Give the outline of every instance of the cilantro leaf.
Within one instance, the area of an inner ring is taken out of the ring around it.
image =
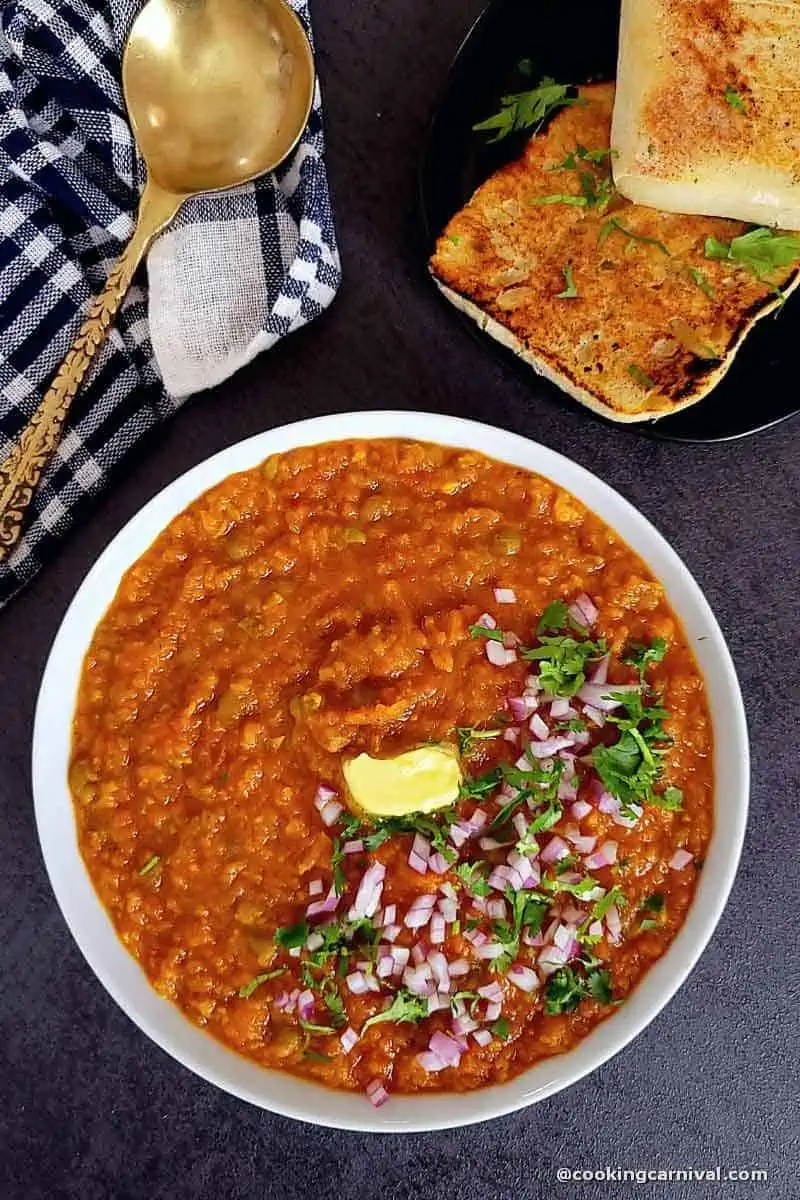
[[[600,165],[612,157],[616,156],[616,152],[608,148],[590,150],[578,143],[575,150],[568,152],[564,159],[551,170],[579,170],[581,162]]]
[[[428,1002],[426,997],[416,995],[406,988],[401,988],[396,994],[391,1004],[385,1010],[369,1018],[362,1027],[361,1035],[370,1027],[377,1024],[390,1021],[399,1023],[404,1022],[417,1023],[428,1016]]]
[[[509,887],[504,894],[511,909],[511,921],[496,921],[493,925],[494,938],[504,946],[504,954],[491,961],[491,969],[504,974],[518,956],[520,939],[524,928],[528,928],[535,935],[540,931],[550,906],[549,900],[540,894],[526,890],[515,891]]]
[[[487,863],[482,861],[473,863],[464,862],[460,863],[454,868],[454,872],[468,892],[475,896],[482,897],[488,896],[491,890],[486,879]]]
[[[456,733],[458,738],[459,752],[462,756],[468,754],[476,743],[481,741],[492,740],[502,736],[502,729],[479,729],[472,727],[456,727]]]
[[[714,289],[703,272],[696,268],[691,266],[686,267],[687,272],[697,286],[710,298],[715,298],[715,293]]]
[[[321,1035],[331,1035],[337,1031],[331,1026],[322,1025],[310,1022],[300,1017],[299,1021],[300,1027],[307,1033]]]
[[[737,112],[747,115],[748,111],[746,104],[742,95],[733,85],[729,84],[725,89],[724,98],[728,105]]]
[[[518,131],[540,126],[550,114],[559,108],[582,103],[579,99],[568,97],[569,85],[557,84],[551,77],[544,77],[536,89],[502,96],[500,111],[472,127],[475,131],[495,134],[489,141],[496,142]]]
[[[780,268],[793,265],[800,260],[800,237],[790,234],[778,233],[769,228],[757,227],[727,243],[712,237],[706,239],[705,248],[706,258],[732,261],[747,268],[760,280]]]
[[[610,1004],[612,1000],[611,978],[608,970],[593,970],[587,973],[586,985],[590,996],[600,1003],[606,1005]]]
[[[284,949],[288,950],[300,947],[304,945],[309,935],[309,924],[305,921],[301,921],[291,926],[280,928],[275,932],[274,937],[275,942]]]
[[[628,374],[641,386],[650,391],[657,390],[657,383],[649,376],[636,364],[630,364],[628,367]]]
[[[618,232],[629,239],[629,244],[636,243],[653,246],[667,256],[671,256],[671,252],[663,242],[651,237],[639,234],[624,225],[616,218],[611,218],[603,225],[598,238],[598,246],[602,246],[613,232]]]
[[[402,817],[389,817],[376,822],[371,832],[363,837],[365,850],[373,851],[396,834],[407,833],[420,833],[431,841],[434,849],[449,859],[454,853],[447,845],[447,838],[451,824],[458,818],[454,807],[439,810],[436,815],[439,819],[430,814],[420,813],[412,813]]]
[[[577,195],[569,193],[554,193],[531,198],[530,203],[536,206],[546,206],[560,204],[576,207],[588,207],[588,199],[583,195]]]
[[[588,923],[602,919],[612,906],[623,907],[627,904],[626,898],[620,887],[616,885],[607,891],[605,895],[596,902],[588,919]]]
[[[245,999],[250,997],[264,982],[278,977],[284,973],[287,968],[279,968],[258,975],[240,988],[238,993],[239,997]]]
[[[673,786],[669,786],[661,793],[654,793],[650,798],[650,803],[657,807],[669,811],[681,811],[683,804],[683,793],[681,789]]]
[[[460,785],[459,799],[474,799],[478,800],[495,791],[500,784],[502,777],[500,769],[496,767],[480,776],[472,778],[465,778]]]
[[[491,629],[481,625],[474,624],[467,627],[472,639],[484,638],[488,640],[502,642],[505,636],[504,632],[499,629]]]
[[[490,1032],[504,1042],[508,1040],[510,1034],[509,1021],[505,1018],[500,1018],[490,1026]]]
[[[576,1008],[586,993],[584,981],[571,967],[563,966],[549,977],[545,990],[545,1012],[549,1015],[571,1012]]]
[[[650,646],[640,643],[630,643],[623,652],[621,658],[624,663],[634,666],[638,670],[641,682],[643,683],[647,666],[651,663],[660,663],[664,658],[668,649],[668,644],[662,637],[655,637]]]
[[[661,927],[660,926],[660,921],[652,918],[646,918],[641,921],[639,928],[639,932],[644,932]]]
[[[569,628],[569,607],[565,601],[558,599],[547,605],[537,625],[537,635],[550,631],[557,631]]]
[[[665,905],[665,899],[662,893],[654,893],[645,899],[641,906],[642,910],[658,913],[663,912]]]
[[[558,294],[556,298],[565,299],[579,298],[579,294],[576,287],[574,277],[572,265],[568,265],[563,268],[563,273],[566,286],[564,291]]]
[[[333,876],[333,888],[336,895],[341,897],[346,887],[346,878],[343,870],[342,863],[344,858],[343,843],[343,839],[337,836],[333,841],[333,845],[331,857],[331,861]]]
[[[160,856],[153,855],[138,872],[140,877],[145,877],[148,875],[160,864],[161,860]]]
[[[522,658],[527,661],[539,661],[539,678],[542,688],[551,695],[568,698],[573,696],[585,682],[587,663],[603,658],[606,648],[604,640],[593,641],[589,640],[580,642],[570,636],[541,636],[540,646],[522,651]]]

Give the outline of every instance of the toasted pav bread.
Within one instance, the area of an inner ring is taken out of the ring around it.
[[[668,415],[699,401],[723,377],[753,322],[774,309],[800,280],[796,266],[782,267],[760,278],[742,262],[706,257],[706,240],[711,237],[723,249],[749,229],[742,223],[715,218],[669,214],[632,204],[615,194],[610,182],[609,145],[614,85],[598,84],[580,89],[580,103],[558,112],[543,134],[531,138],[521,158],[497,171],[452,219],[438,240],[429,268],[445,296],[536,370],[596,412],[618,421],[633,422]]]
[[[623,0],[617,90],[611,141],[618,153],[614,166],[615,186],[630,200],[665,210],[735,218],[761,225],[800,230],[800,0]]]

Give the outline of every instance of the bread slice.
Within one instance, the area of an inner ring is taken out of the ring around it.
[[[616,102],[611,142],[619,153],[614,165],[615,183],[621,193],[637,203],[676,212],[709,214],[789,229],[800,229],[800,2],[796,0],[623,0]]]
[[[521,158],[501,169],[480,187],[440,235],[429,267],[444,296],[536,370],[593,410],[616,421],[633,422],[669,415],[700,400],[721,380],[752,324],[782,302],[776,288],[790,291],[800,280],[796,267],[783,268],[760,280],[744,265],[705,257],[706,238],[727,243],[746,232],[744,224],[715,218],[669,214],[637,206],[612,194],[608,207],[580,203],[588,174],[596,180],[587,187],[601,197],[609,186],[608,159],[597,152],[608,151],[614,92],[613,84],[596,84],[580,89],[581,103],[557,113],[543,134],[530,140]],[[595,157],[574,158],[576,169],[558,167],[575,151]],[[555,194],[574,200],[540,203]],[[578,295],[568,299],[568,277]]]

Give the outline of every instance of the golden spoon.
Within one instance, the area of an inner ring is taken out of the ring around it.
[[[237,186],[275,168],[294,149],[308,120],[316,81],[312,53],[301,22],[283,0],[149,0],[132,26],[122,58],[123,92],[134,135],[148,172],[134,232],[87,317],[43,400],[0,468],[0,559],[7,555],[20,536],[24,516],[42,472],[57,445],[70,404],[106,336],[142,258],[155,236],[172,220],[187,197]]]

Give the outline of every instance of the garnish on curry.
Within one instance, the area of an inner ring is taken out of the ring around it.
[[[540,477],[474,453],[410,441],[337,442],[290,452],[221,482],[174,520],[124,578],[87,654],[76,709],[70,777],[84,862],[120,936],[158,991],[224,1043],[266,1067],[285,1069],[335,1087],[364,1090],[376,1106],[394,1092],[471,1089],[509,1079],[542,1058],[570,1049],[626,997],[683,924],[712,829],[712,734],[702,679],[660,583],[616,534],[568,493]]]

